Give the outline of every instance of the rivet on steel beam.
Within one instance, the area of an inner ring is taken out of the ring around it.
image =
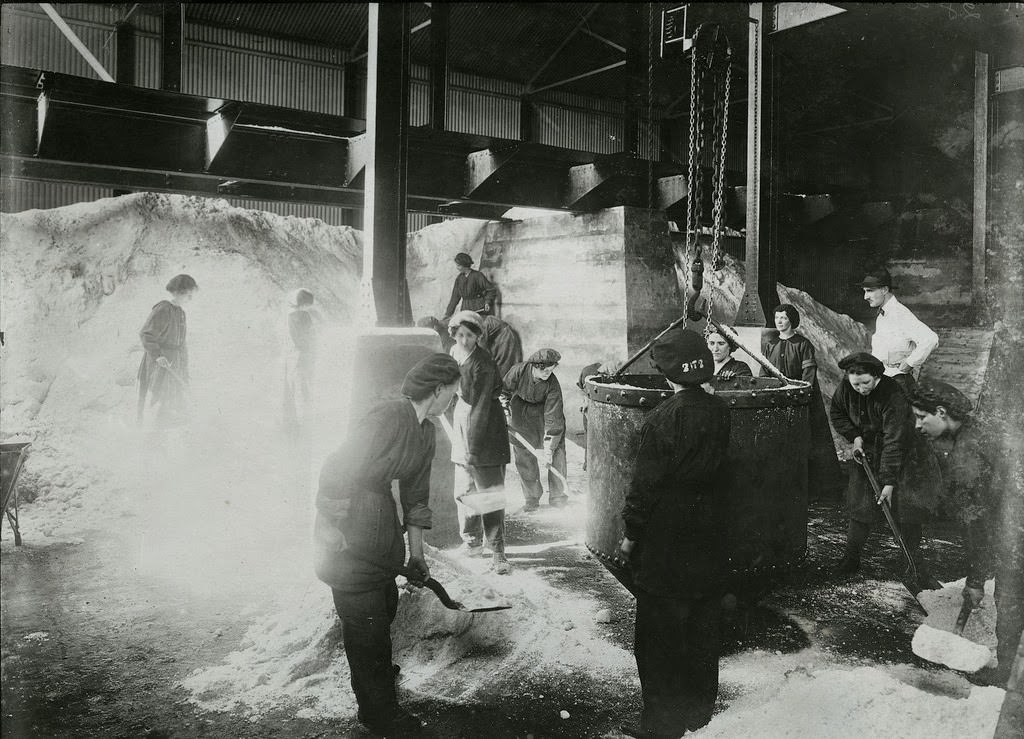
[[[639,400],[639,405],[646,405],[647,401],[646,397],[641,396]]]
[[[609,394],[606,394],[606,400],[609,400],[610,402],[611,396],[610,392]]]
[[[665,392],[661,392],[660,395],[662,398],[666,398],[669,397],[669,393]]]

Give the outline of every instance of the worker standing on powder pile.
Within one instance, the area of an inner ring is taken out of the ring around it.
[[[562,356],[554,349],[544,348],[531,355],[528,359],[513,366],[504,377],[503,384],[510,411],[510,429],[522,436],[536,451],[543,449],[547,465],[565,477],[567,470],[565,443],[566,424],[561,386],[558,379],[553,373]],[[516,467],[521,478],[525,502],[523,510],[529,512],[537,510],[543,491],[537,457],[523,445],[522,441],[513,435],[512,443]],[[552,507],[563,508],[569,499],[564,485],[554,472],[548,471],[549,502]]]
[[[998,520],[1006,505],[1013,502],[1005,499],[1006,485],[1000,470],[999,445],[996,440],[997,431],[973,414],[970,400],[955,387],[940,381],[924,380],[915,387],[910,399],[918,431],[931,439],[936,448],[943,476],[946,511],[963,526],[968,568],[962,599],[973,609],[982,603],[986,578],[995,572],[996,634],[998,667],[987,678],[991,682],[1005,687],[1024,626],[1024,562],[1019,541],[1002,540]]]
[[[454,315],[456,309],[476,311],[483,314],[490,314],[495,303],[497,292],[493,284],[480,271],[472,269],[473,259],[469,254],[460,252],[455,256],[454,261],[458,267],[459,273],[455,280],[450,300],[444,314],[445,323]]]
[[[726,504],[717,493],[726,467],[730,428],[730,411],[726,402],[701,388],[713,376],[714,362],[704,338],[691,330],[673,329],[657,340],[650,352],[654,363],[676,393],[651,411],[642,424],[633,475],[622,512],[626,533],[620,545],[622,557],[630,561],[636,585],[635,655],[641,684],[643,706],[639,726],[623,730],[638,737],[678,737],[710,722],[718,693],[719,675],[720,621],[727,562],[724,547],[726,527]]]
[[[405,560],[404,527],[409,539],[408,580],[419,586],[431,576],[423,552],[423,530],[431,528],[432,514],[429,505],[431,468],[435,449],[435,428],[429,418],[440,415],[450,404],[461,378],[458,363],[446,354],[434,354],[418,362],[404,377],[401,399],[382,402],[370,409],[347,442],[327,459],[321,471],[314,528],[316,576],[331,587],[336,610],[342,625],[342,635],[360,722],[381,736],[413,735],[423,727],[419,719],[399,706],[395,686],[397,668],[392,663],[391,624],[397,612],[398,592],[394,577]],[[403,515],[400,523],[390,484],[397,479]]]
[[[139,334],[144,352],[137,375],[138,386],[137,422],[142,423],[148,395],[150,404],[157,406],[155,425],[164,429],[187,421],[186,396],[189,373],[186,314],[183,306],[190,302],[198,290],[197,282],[189,274],[179,274],[172,278],[165,287],[171,298],[155,304]]]
[[[870,353],[858,352],[842,358],[837,366],[845,372],[847,381],[840,384],[832,399],[830,417],[833,428],[857,449],[864,453],[881,487],[881,497],[891,505],[908,551],[916,563],[918,582],[912,583],[909,568],[906,577],[908,587],[916,593],[923,589],[939,589],[942,585],[928,575],[919,554],[923,522],[939,501],[936,491],[939,481],[930,471],[910,464],[912,446],[915,442],[912,417],[906,397],[894,378],[885,375],[883,363]],[[865,473],[854,469],[850,476],[846,496],[849,523],[844,557],[836,569],[837,574],[851,574],[859,570],[862,552],[873,524],[881,517],[880,507]]]
[[[288,327],[291,346],[285,358],[285,393],[283,413],[286,430],[295,430],[308,414],[316,355],[316,321],[319,317],[314,310],[314,295],[309,289],[301,288],[293,293],[290,300],[290,311],[288,317]]]

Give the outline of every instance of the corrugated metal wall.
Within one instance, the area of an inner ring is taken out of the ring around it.
[[[186,24],[182,86],[185,93],[263,103],[339,115],[345,114],[343,50],[244,33],[227,29]],[[621,151],[622,104],[552,89],[538,100],[537,137],[541,143],[603,153]],[[520,139],[520,98],[524,86],[513,81],[489,79],[455,71],[449,77],[448,128],[452,131],[512,139]],[[5,64],[44,69],[95,79],[99,78],[36,4],[4,4],[0,58]],[[113,24],[125,17],[128,5],[75,3],[56,5],[58,11],[113,75],[116,47]],[[5,181],[1,207],[7,212],[33,207],[55,207],[67,204],[72,192],[85,199],[110,195],[110,189]],[[159,86],[159,17],[135,12],[128,20],[136,27],[136,85],[155,88]],[[421,64],[412,66],[410,124],[423,125],[429,121],[429,69]],[[362,214],[348,209],[282,203],[268,210],[288,215],[323,214],[324,220],[333,223]],[[659,148],[658,127],[639,122],[637,139],[643,156],[655,158]],[[436,222],[437,217],[410,213],[410,224]],[[364,109],[363,100],[351,103]]]
[[[45,209],[65,206],[80,202],[88,202],[112,196],[112,189],[100,187],[46,182],[15,180],[4,178],[0,184],[0,211],[12,213],[36,208]]]

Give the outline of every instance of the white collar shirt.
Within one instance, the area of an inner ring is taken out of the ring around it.
[[[871,353],[885,365],[885,374],[889,376],[899,374],[899,364],[904,361],[911,366],[914,371],[918,371],[938,344],[938,335],[893,296],[885,304],[879,311],[873,336]]]

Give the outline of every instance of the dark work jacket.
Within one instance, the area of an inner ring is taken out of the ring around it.
[[[470,406],[465,432],[466,444],[464,463],[475,466],[499,466],[507,464],[510,460],[509,440],[505,415],[499,399],[503,387],[497,368],[489,352],[479,345],[460,366],[461,378],[458,391],[459,400]]]
[[[398,479],[404,523],[430,529],[432,520],[429,504],[429,485],[436,440],[434,426],[428,419],[419,424],[411,401],[404,399],[379,403],[369,411],[343,446],[328,457],[320,473],[314,530],[315,568],[318,578],[337,590],[348,592],[364,592],[376,589],[394,579],[405,558],[403,530],[391,492],[392,481]]]
[[[991,569],[992,545],[1000,503],[995,472],[999,452],[992,429],[972,418],[967,418],[960,427],[955,436],[945,435],[933,443],[942,474],[945,507],[949,515],[958,520],[964,528],[968,565],[968,586],[982,588]]]
[[[723,478],[730,434],[730,411],[725,401],[698,388],[687,387],[656,407],[646,418],[641,429],[632,480],[627,490],[622,514],[626,537],[638,543],[632,558],[637,586],[654,595],[692,597],[717,591],[722,585],[726,561],[724,543],[728,503],[725,497],[729,485]]]
[[[731,357],[716,374],[721,374],[725,372],[731,372],[736,376],[752,376],[752,372],[749,366],[745,362]]]
[[[800,334],[795,334],[788,339],[781,339],[776,332],[770,339],[762,343],[762,352],[768,360],[788,378],[801,380],[811,383],[816,383],[816,373],[817,365],[814,348],[810,341]]]
[[[151,403],[161,402],[182,393],[181,381],[189,381],[188,351],[186,342],[187,332],[186,315],[184,309],[167,300],[163,300],[154,305],[139,335],[144,352],[138,372],[140,405],[144,400],[147,392],[151,393]],[[156,364],[156,359],[166,356],[176,377],[170,375]]]
[[[446,318],[453,315],[461,299],[462,302],[461,309],[479,311],[487,305],[493,308],[497,293],[493,284],[479,270],[471,270],[467,276],[461,273],[455,279],[450,300],[445,313]]]
[[[833,428],[849,442],[861,436],[879,487],[894,485],[893,507],[898,519],[905,522],[921,522],[935,506],[939,498],[938,465],[925,440],[915,434],[908,402],[897,382],[890,377],[883,376],[873,391],[868,396],[862,396],[854,390],[847,380],[841,382],[832,399],[830,414]],[[850,475],[847,497],[848,512],[855,521],[872,522],[880,515],[875,496],[864,473],[856,464]]]
[[[523,362],[514,366],[504,377],[503,384],[505,392],[511,395],[510,408],[511,414],[510,426],[524,436],[535,449],[542,448],[545,435],[552,436],[551,449],[556,451],[564,442],[566,424],[561,386],[557,378],[553,373],[547,380],[535,380],[532,373],[532,364]]]
[[[833,488],[841,478],[841,474],[832,433],[817,377],[817,363],[813,344],[801,334],[795,334],[788,339],[781,339],[776,331],[762,344],[762,354],[787,377],[811,383],[813,390],[809,407],[809,417],[811,436],[811,444],[808,469],[808,485],[812,496]]]
[[[480,340],[481,345],[490,352],[498,369],[499,377],[504,377],[515,364],[523,361],[523,354],[520,340],[510,325],[504,321],[492,315],[484,315],[479,318],[483,329],[483,334]]]

